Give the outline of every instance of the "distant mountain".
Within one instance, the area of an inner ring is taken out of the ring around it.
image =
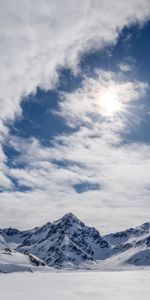
[[[108,242],[109,243],[113,245],[118,245],[133,241],[135,240],[136,241],[142,237],[147,236],[150,232],[150,222],[147,222],[140,226],[135,228],[131,228],[124,231],[121,231],[116,233],[112,233],[104,236],[104,237]]]
[[[114,233],[104,236],[104,237],[108,243],[109,242],[111,246],[112,252],[109,259],[107,261],[107,266],[114,267],[119,267],[140,266],[150,266],[150,222],[147,222],[140,226],[135,228],[131,228],[120,232]]]
[[[105,269],[134,267],[145,266],[150,266],[150,223],[146,223],[138,227],[115,233],[112,233],[108,235],[102,236],[95,228],[87,226],[71,213],[68,213],[58,220],[52,223],[49,222],[41,227],[37,227],[31,230],[25,231],[21,231],[10,228],[0,229],[0,251],[9,248],[11,251],[12,256],[23,255],[31,261],[38,264],[36,261],[39,257],[39,265],[45,264],[52,267],[57,268],[98,268]],[[5,258],[2,256],[1,260]]]
[[[0,229],[0,234],[3,238],[8,245],[9,243],[9,247],[13,249],[14,249],[30,234],[30,230],[28,231],[21,231],[17,229],[9,228],[3,228],[5,229]],[[34,228],[33,230],[35,230]]]

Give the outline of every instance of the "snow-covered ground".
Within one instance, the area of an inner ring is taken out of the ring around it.
[[[45,299],[58,300],[101,300],[99,299],[106,300],[148,300],[150,293],[150,270],[120,271],[106,271],[100,272],[96,271],[78,272],[58,272],[42,273],[38,272],[32,273],[25,273],[1,274],[0,277],[0,299],[5,300],[41,300]]]

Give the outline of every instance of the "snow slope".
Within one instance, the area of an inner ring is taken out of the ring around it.
[[[43,266],[44,268],[44,264],[42,261],[35,257],[31,255],[26,255],[10,249],[8,248],[4,249],[6,250],[0,250],[0,273],[22,272],[23,272],[27,271],[32,272],[38,269],[38,267]]]
[[[28,273],[17,274],[1,274],[0,281],[0,295],[2,300],[39,300],[43,299],[62,300],[117,300],[149,300],[150,290],[150,271],[140,270],[135,271],[125,271],[119,272],[115,271],[95,272],[57,272],[45,273],[37,272],[32,274]]]

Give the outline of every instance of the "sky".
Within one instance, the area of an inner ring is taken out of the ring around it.
[[[1,85],[0,102],[0,227],[14,227],[24,229],[39,226],[49,221],[53,221],[68,212],[72,212],[86,223],[99,229],[102,234],[125,229],[149,221],[150,201],[150,178],[149,174],[150,162],[150,101],[149,96],[150,80],[150,0],[144,0],[121,1],[115,0],[83,0],[79,1],[71,0],[52,1],[26,0],[0,0],[0,81]]]

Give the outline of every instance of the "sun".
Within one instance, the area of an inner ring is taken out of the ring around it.
[[[101,95],[100,103],[101,109],[103,115],[108,117],[112,117],[114,116],[122,110],[122,104],[119,95],[116,91],[110,90],[108,90],[104,92],[103,95]]]

